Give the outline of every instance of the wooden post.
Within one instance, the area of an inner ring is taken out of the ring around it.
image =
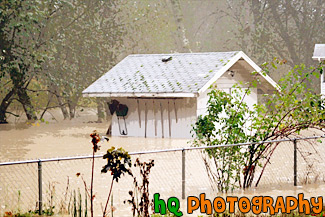
[[[293,141],[294,145],[294,186],[297,186],[297,141],[296,139]]]
[[[138,112],[139,124],[140,129],[141,127],[141,115],[140,106],[139,99],[137,99]]]
[[[145,138],[147,138],[147,102],[145,102]]]
[[[164,138],[164,126],[163,121],[164,123],[163,114],[163,110],[162,103],[160,103],[161,116],[161,120],[162,134],[162,138]]]
[[[170,113],[169,100],[168,101],[168,117],[169,131],[169,138],[171,138],[171,120]]]

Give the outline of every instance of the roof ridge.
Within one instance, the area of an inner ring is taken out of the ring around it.
[[[174,56],[191,55],[212,55],[216,54],[233,53],[237,53],[241,51],[226,51],[224,52],[203,52],[187,53],[170,53],[154,54],[131,54],[127,56],[129,57],[130,55],[130,57],[147,56],[166,56],[170,55]]]

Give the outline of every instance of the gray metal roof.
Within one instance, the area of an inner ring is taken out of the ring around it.
[[[313,56],[312,58],[315,60],[325,60],[325,44],[315,44],[315,46]]]
[[[112,94],[117,93],[196,93],[224,67],[239,51],[235,51],[233,52],[221,52],[199,53],[186,53],[164,54],[144,54],[130,55],[125,58],[109,71],[83,91],[84,95],[89,95],[104,93]],[[163,62],[162,59],[172,57],[171,61]]]

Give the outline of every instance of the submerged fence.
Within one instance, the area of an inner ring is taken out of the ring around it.
[[[130,153],[133,162],[137,157],[142,161],[155,160],[155,164],[149,176],[150,194],[160,193],[162,199],[174,196],[184,199],[188,196],[203,193],[210,195],[216,193],[209,179],[203,158],[206,157],[205,149],[218,148],[226,148],[236,146],[247,146],[255,144],[270,143],[278,146],[263,173],[259,186],[264,187],[274,185],[278,188],[290,185],[295,186],[310,183],[323,183],[325,179],[325,153],[324,136],[314,136],[310,137],[296,138],[259,142],[197,147],[190,147],[162,150],[135,152]],[[85,186],[90,184],[91,166],[92,156],[71,157],[33,160],[0,163],[0,217],[9,211],[14,212],[27,212],[31,210],[42,210],[46,214],[55,213],[68,214],[77,207],[88,207]],[[101,155],[96,155],[94,184],[95,196],[95,210],[99,215],[107,196],[111,179],[110,175],[100,173],[101,168],[105,163]],[[119,182],[114,184],[113,191],[112,205],[118,214],[117,216],[130,216],[131,211],[129,206],[123,202],[129,198],[128,192],[134,188],[132,177],[126,176],[121,178]],[[257,168],[255,182],[263,168]],[[139,176],[138,171],[133,167],[133,173]],[[79,172],[82,176],[75,176]]]

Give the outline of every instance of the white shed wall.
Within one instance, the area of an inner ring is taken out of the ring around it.
[[[191,138],[191,124],[195,123],[196,119],[196,109],[197,107],[195,98],[169,99],[148,99],[116,98],[121,104],[125,104],[129,107],[128,114],[125,118],[128,134],[127,136],[136,137],[145,137],[145,108],[147,105],[147,129],[146,133],[147,137],[167,138]],[[117,116],[114,114],[112,118],[112,136],[122,136],[119,131]],[[171,137],[169,135],[169,130],[168,107],[169,109],[171,124]],[[163,129],[162,127],[160,103],[162,105],[163,115]],[[139,123],[138,105],[137,100],[139,101],[141,125]],[[177,124],[176,119],[174,103],[175,102],[177,114]],[[120,126],[124,125],[123,119],[120,118]],[[157,135],[155,135],[155,119],[156,121],[156,125]]]
[[[242,76],[236,76],[232,77],[226,73],[224,75],[219,78],[216,82],[214,86],[219,89],[231,94],[231,90],[235,88],[232,87],[240,81],[244,81]],[[206,115],[207,113],[207,105],[209,98],[208,94],[211,90],[210,88],[208,89],[202,93],[200,95],[197,99],[197,115]],[[244,100],[247,104],[250,109],[254,109],[254,104],[257,104],[258,100],[257,93],[257,88],[250,88],[251,92],[249,95],[245,96]],[[247,86],[248,85],[239,85],[243,88],[243,92]]]

